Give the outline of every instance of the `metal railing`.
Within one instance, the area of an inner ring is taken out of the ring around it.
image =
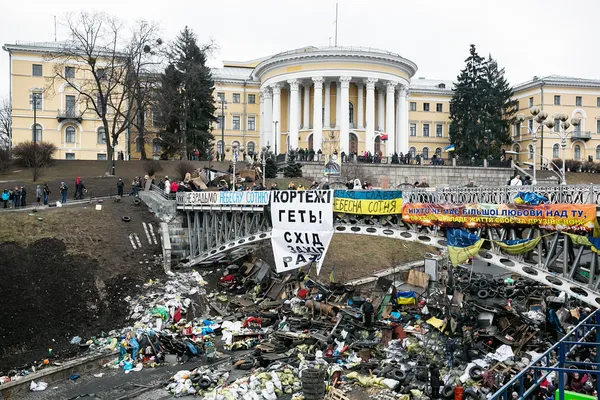
[[[149,189],[161,197],[166,200],[175,200],[176,198],[176,193],[166,193],[165,191],[154,184],[152,184]]]
[[[494,204],[511,204],[519,192],[534,192],[547,197],[547,204],[600,204],[600,185],[551,185],[545,186],[537,185],[535,186],[507,186],[470,188],[472,187],[436,188],[416,188],[403,190],[403,203],[412,203],[469,204],[475,203]]]
[[[62,110],[57,110],[57,118],[60,119],[70,119],[81,120],[83,114],[79,111],[77,111],[73,109],[66,109]]]
[[[523,370],[491,396],[489,400],[513,400],[512,393],[517,392],[519,400],[533,398],[534,393],[539,390],[541,383],[545,381],[551,373],[556,373],[558,380],[555,384],[558,395],[557,399],[564,400],[566,383],[565,378],[565,373],[594,374],[600,382],[600,352],[597,356],[595,362],[589,363],[567,360],[568,356],[579,346],[596,347],[600,345],[600,310],[596,310],[581,322],[560,340],[538,358],[528,367]],[[527,384],[526,379],[533,373],[534,379],[532,386]]]
[[[587,131],[583,132],[573,132],[571,136],[572,141],[573,140],[584,139],[591,139],[591,131]]]

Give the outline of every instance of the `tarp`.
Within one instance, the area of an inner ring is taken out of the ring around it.
[[[333,226],[333,190],[317,190],[295,191],[284,190],[272,192],[271,207],[271,219],[273,226],[271,240],[277,272],[281,273],[302,267],[315,262],[318,276],[334,231]]]
[[[471,257],[478,253],[484,241],[480,237],[465,230],[457,229],[448,229],[447,234],[447,246],[450,259],[453,265],[456,266],[466,261]]]

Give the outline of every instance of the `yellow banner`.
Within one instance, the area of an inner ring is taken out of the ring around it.
[[[400,191],[367,191],[359,190],[355,191],[345,190],[336,190],[334,193],[334,201],[333,208],[334,212],[352,214],[375,215],[379,215],[402,214],[402,195]]]

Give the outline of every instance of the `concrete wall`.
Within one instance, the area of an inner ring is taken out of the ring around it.
[[[390,187],[405,183],[411,183],[420,182],[425,178],[430,186],[443,187],[449,186],[453,187],[467,185],[471,179],[476,186],[504,186],[512,173],[512,169],[506,168],[459,167],[445,166],[435,166],[376,164],[342,164],[342,177],[352,176],[365,177],[375,186],[382,186],[382,177],[387,177]],[[323,176],[323,165],[315,163],[304,163],[302,169],[304,177],[320,181]],[[347,169],[346,174],[343,169]]]

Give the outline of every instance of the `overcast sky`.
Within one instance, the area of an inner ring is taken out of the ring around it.
[[[416,63],[419,67],[416,77],[454,80],[462,67],[471,43],[475,44],[481,55],[492,54],[506,70],[509,81],[514,85],[537,76],[556,74],[587,78],[599,78],[600,53],[598,49],[597,18],[600,13],[600,0],[411,0],[339,0],[338,45],[343,46],[358,46],[375,47],[398,53]],[[172,38],[186,25],[190,26],[202,41],[212,37],[221,48],[210,64],[219,67],[221,60],[247,60],[309,45],[326,46],[334,40],[335,0],[179,0],[173,1],[143,0],[112,0],[75,2],[63,0],[30,0],[26,2],[13,2],[10,10],[5,7],[0,16],[0,42],[5,43],[20,41],[54,41],[54,14],[59,18],[69,11],[92,10],[104,11],[132,21],[140,18],[160,22],[165,40]],[[2,50],[0,62],[0,95],[7,95],[9,86],[8,54]],[[66,31],[58,26],[58,40],[66,39]]]

